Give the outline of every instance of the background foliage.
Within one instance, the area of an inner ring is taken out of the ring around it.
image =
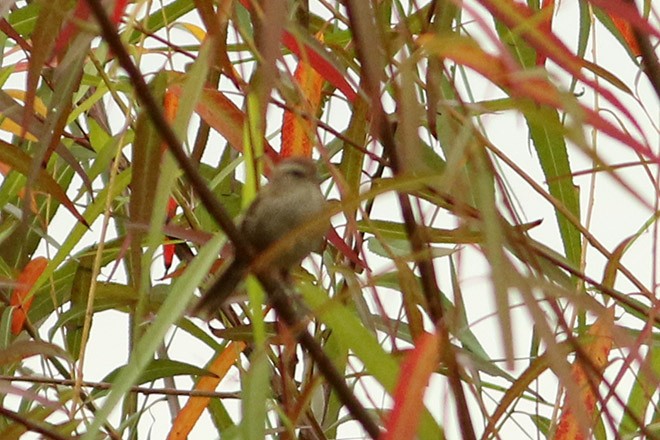
[[[225,438],[342,438],[353,437],[426,438],[656,438],[660,437],[657,270],[659,68],[655,51],[660,33],[651,1],[592,0],[576,2],[489,0],[463,2],[179,0],[156,2],[34,0],[0,4],[1,187],[0,262],[4,291],[0,322],[0,439],[18,438],[30,430],[48,438],[162,438],[212,438],[216,428]],[[231,222],[254,197],[260,177],[279,156],[313,156],[322,170],[335,226],[324,251],[295,272],[295,295],[269,277],[248,280],[249,303],[228,307],[211,327],[185,313],[197,289],[205,289],[230,250],[227,237],[243,250]],[[264,312],[268,296],[281,319]]]

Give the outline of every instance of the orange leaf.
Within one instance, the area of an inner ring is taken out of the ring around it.
[[[615,25],[628,45],[632,53],[636,56],[640,56],[641,52],[637,40],[634,35],[632,27],[628,21],[618,16],[610,14],[610,17]]]
[[[179,95],[175,93],[170,89],[165,91],[163,100],[164,110],[164,115],[167,121],[171,123],[175,120],[176,115],[179,105]],[[167,145],[163,140],[163,153],[166,149]]]
[[[206,376],[201,378],[195,387],[195,391],[213,392],[219,383],[234,364],[247,345],[243,342],[230,342],[223,351],[222,350],[207,369],[218,376],[216,377]],[[172,428],[168,436],[168,440],[179,440],[186,439],[192,429],[204,410],[208,405],[211,397],[191,397],[187,402],[185,406],[179,413],[174,421]]]
[[[18,334],[22,330],[35,295],[29,295],[34,284],[44,271],[49,261],[43,257],[37,257],[28,263],[18,277],[17,281],[17,285],[14,289],[10,301],[10,305],[16,307],[12,317],[11,330],[14,335]]]
[[[294,74],[294,79],[299,86],[303,97],[302,102],[292,111],[287,109],[284,113],[283,124],[281,135],[282,157],[296,156],[311,157],[313,141],[310,137],[314,129],[314,124],[311,118],[315,115],[320,105],[322,88],[325,82],[324,78],[303,58],[299,63]],[[321,33],[317,37],[322,38]]]
[[[386,432],[383,436],[383,440],[406,439],[415,438],[419,420],[424,408],[423,399],[425,390],[431,375],[438,365],[440,354],[440,340],[437,334],[424,333],[417,340],[414,348],[404,361],[400,372],[400,376],[394,392],[394,405],[386,425]]]
[[[322,74],[325,79],[344,94],[350,102],[353,102],[357,96],[356,92],[346,79],[344,74],[337,69],[329,60],[325,58],[325,53],[317,51],[311,45],[302,43],[289,32],[285,30],[282,37],[282,43],[292,52],[302,58],[304,53],[308,56],[310,65],[318,72]]]
[[[583,366],[580,360],[576,359],[572,367],[571,374],[573,383],[571,387],[580,390],[580,405],[583,410],[580,414],[576,414],[573,404],[566,395],[562,410],[562,415],[555,435],[554,440],[580,440],[584,438],[585,427],[579,422],[584,422],[583,418],[586,414],[590,421],[594,417],[596,406],[596,396],[593,390],[598,384],[590,383],[596,376]],[[591,338],[584,347],[584,353],[599,373],[607,366],[608,356],[613,344],[612,331],[614,316],[614,308],[611,308],[592,325],[587,334]]]
[[[12,119],[6,108],[2,108],[2,112],[5,117],[0,123],[0,129],[7,131],[19,137],[22,137],[30,141],[38,141],[39,137],[38,128],[33,120],[28,127],[21,126],[20,121]],[[36,96],[33,103],[33,108],[35,112],[40,118],[44,118],[48,113],[48,109],[40,97]],[[25,101],[26,97],[26,92],[18,89],[5,89],[4,92],[10,97],[17,101]],[[12,100],[8,104],[13,105]]]
[[[22,138],[33,140],[49,137],[53,140],[46,150],[41,163],[46,165],[54,149],[62,159],[79,175],[89,192],[93,193],[91,182],[85,171],[73,153],[60,141],[54,141],[61,137],[54,134],[53,128],[60,134],[63,129],[61,120],[66,118],[60,118],[55,127],[48,127],[41,116],[47,115],[48,110],[42,100],[36,96],[32,97],[31,107],[37,113],[28,115],[27,107],[22,105],[17,101],[28,102],[28,92],[17,90],[1,90],[0,95],[0,112],[4,118],[0,125],[0,129],[7,130]],[[9,30],[1,27],[3,33]],[[26,176],[30,175],[32,171],[27,172]],[[25,122],[26,114],[29,121]],[[27,170],[33,170],[30,165]],[[83,218],[81,221],[86,224]]]
[[[601,316],[597,320],[591,327],[587,333],[592,339],[586,347],[586,353],[593,363],[595,367],[601,371],[607,366],[608,356],[613,344],[612,330],[614,319],[614,308],[610,308]]]

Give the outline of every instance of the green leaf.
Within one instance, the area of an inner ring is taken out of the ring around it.
[[[9,346],[13,338],[11,331],[11,325],[13,310],[11,307],[5,307],[2,311],[0,318],[0,349],[4,349]]]
[[[531,137],[534,143],[551,195],[576,219],[580,219],[579,192],[573,181],[563,129],[557,110],[546,107],[533,109],[527,109],[526,117]],[[555,213],[558,223],[567,259],[575,267],[579,267],[581,255],[581,243],[579,230],[559,209],[555,208]],[[532,117],[527,116],[533,112]]]
[[[270,396],[271,367],[265,352],[261,349],[255,350],[250,358],[250,367],[243,379],[242,418],[240,426],[241,438],[248,440],[260,440],[266,438],[265,423],[267,419],[266,408],[266,401]]]
[[[56,345],[41,341],[25,340],[17,340],[5,349],[0,350],[0,365],[7,365],[21,360],[30,357],[38,355],[59,357],[66,360],[70,359],[68,353]]]
[[[171,23],[194,9],[195,3],[189,0],[176,0],[159,9],[155,9],[145,20],[141,20],[146,24],[143,25],[146,31],[150,33],[154,33],[167,26]],[[126,41],[130,44],[137,44],[144,34],[139,31],[132,30],[134,27],[129,27],[132,32]]]
[[[133,169],[130,187],[131,193],[129,208],[132,223],[137,227],[133,233],[138,237],[142,237],[150,223],[155,199],[154,194],[158,187],[158,183],[162,162],[162,140],[159,132],[152,122],[145,109],[139,116],[136,125],[136,132],[132,152],[133,159],[132,164]],[[162,102],[166,86],[166,77],[161,74],[149,85],[156,102]],[[136,245],[141,246],[141,238]]]
[[[212,372],[184,362],[168,359],[153,359],[144,369],[134,384],[139,385],[165,378],[184,375],[189,376],[213,376]],[[123,366],[114,370],[105,377],[101,382],[113,383],[121,373],[128,366]]]
[[[53,37],[58,35],[67,11],[74,5],[70,0],[50,0],[38,2],[40,6],[36,23],[31,37],[32,41],[32,48],[27,75],[27,79],[25,99],[25,110],[24,121],[28,121],[27,117],[35,112],[33,107],[40,78],[41,73],[51,55],[51,50],[55,46],[56,38]],[[49,113],[53,114],[53,110],[58,111],[65,111],[64,109],[51,106]],[[50,138],[42,146],[44,149],[50,147]],[[58,66],[57,69],[60,70],[66,66]],[[69,79],[78,77],[78,75],[73,76],[69,76]],[[49,136],[52,134],[48,131],[45,135]],[[52,99],[56,99],[55,93]],[[56,83],[56,87],[61,86]]]
[[[423,231],[424,237],[431,243],[479,243],[482,239],[482,234],[477,231],[471,231],[465,228],[449,229],[430,227],[419,225],[418,228]],[[384,220],[373,220],[360,220],[356,222],[359,231],[366,232],[397,240],[406,240],[408,235],[403,224],[399,222],[388,221]]]
[[[648,351],[642,363],[645,368],[639,368],[638,372],[638,376],[629,392],[626,406],[631,413],[626,412],[623,416],[619,427],[619,431],[623,436],[629,435],[638,434],[640,428],[630,415],[636,416],[638,420],[645,420],[645,415],[649,409],[655,408],[657,419],[657,406],[653,402],[653,397],[657,392],[658,381],[657,378],[660,377],[660,346],[656,343],[651,343],[648,347]]]
[[[127,188],[131,175],[130,170],[125,170],[116,176],[113,186],[106,187],[99,193],[94,201],[89,204],[83,215],[88,224],[92,224],[105,209],[107,196],[113,199],[117,197]],[[83,224],[77,223],[71,230],[46,269],[35,284],[35,289],[39,288],[53,273],[56,268],[71,256],[73,249],[88,230]]]
[[[33,32],[41,6],[39,2],[32,2],[23,7],[17,8],[11,12],[8,18],[8,21],[19,35],[25,37],[29,36]]]
[[[385,258],[399,257],[413,260],[417,260],[419,256],[413,256],[411,246],[409,240],[388,239],[383,243],[374,237],[367,239],[368,249],[375,254]],[[433,247],[429,248],[430,255],[424,258],[438,258],[448,256],[455,252],[456,249]]]

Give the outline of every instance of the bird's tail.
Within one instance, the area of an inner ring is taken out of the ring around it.
[[[204,318],[208,318],[214,314],[226,303],[229,298],[236,290],[238,285],[244,277],[246,270],[245,265],[234,261],[212,284],[195,305],[191,311],[191,316],[198,316]]]

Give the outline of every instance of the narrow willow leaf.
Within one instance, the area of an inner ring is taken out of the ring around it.
[[[266,401],[270,397],[271,391],[270,385],[271,369],[266,353],[260,349],[255,350],[250,358],[250,367],[243,381],[242,418],[240,429],[242,434],[241,438],[248,440],[259,440],[266,438],[265,425],[267,419],[266,414]]]
[[[573,182],[565,138],[562,134],[563,130],[557,111],[546,107],[535,110],[535,117],[527,119],[531,137],[533,141],[550,190],[550,194],[576,218],[580,218],[579,192]],[[559,210],[555,208],[555,213],[558,222],[567,259],[575,267],[579,267],[581,255],[581,245],[580,234],[576,226],[569,221]]]
[[[181,375],[190,376],[215,376],[212,372],[188,363],[169,359],[153,359],[146,367],[136,382],[136,385],[144,384],[168,377]],[[102,382],[113,383],[126,367],[125,365],[114,370],[103,378]]]

